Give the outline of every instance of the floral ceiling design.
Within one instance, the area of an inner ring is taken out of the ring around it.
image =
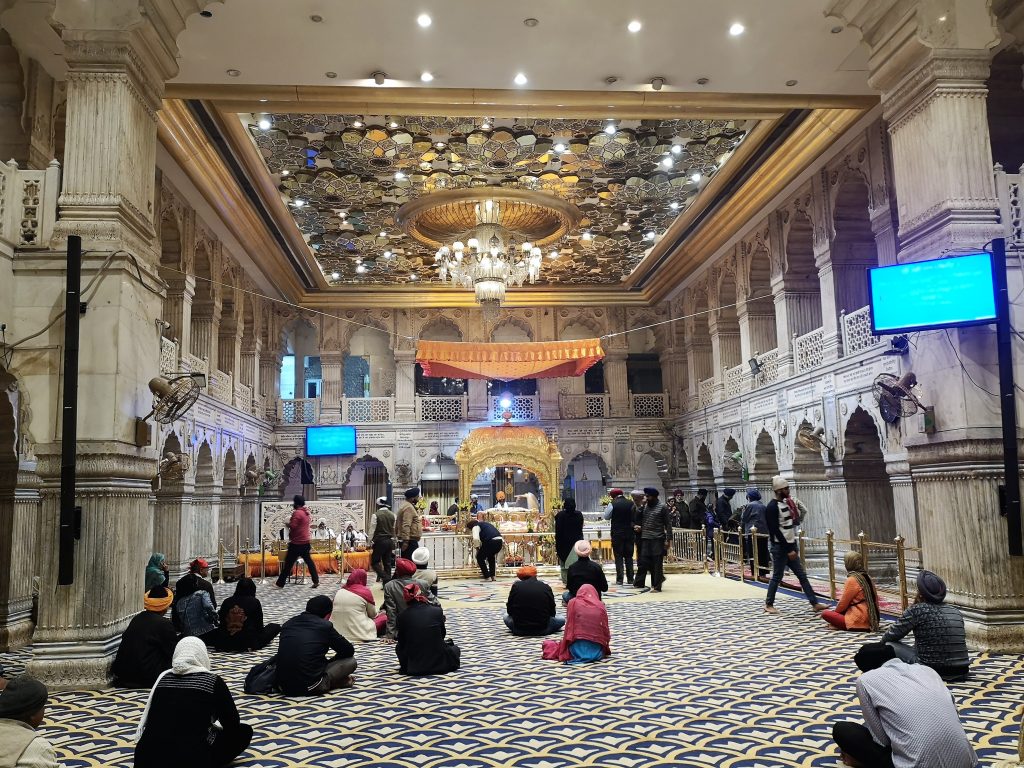
[[[551,285],[610,285],[626,278],[672,222],[691,204],[709,178],[719,169],[754,126],[755,120],[618,120],[610,131],[608,121],[588,119],[498,119],[416,116],[304,114],[269,114],[270,129],[261,130],[248,114],[242,116],[270,174],[274,174],[296,222],[329,283],[337,285],[389,285],[439,281],[434,262],[434,250],[404,233],[395,223],[395,212],[405,203],[438,190],[492,187],[529,189],[556,195],[580,207],[580,224],[554,245],[559,257],[544,260],[540,283]]]

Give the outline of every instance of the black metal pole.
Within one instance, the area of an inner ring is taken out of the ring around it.
[[[995,282],[997,343],[1005,486],[1003,511],[1007,521],[1010,556],[1021,556],[1024,552],[1022,532],[1016,409],[1013,367],[1005,243],[1003,237],[993,240],[993,265]]]
[[[81,272],[81,237],[72,235],[68,237],[67,255],[64,348],[61,472],[58,568],[58,585],[71,585],[74,581],[74,546],[77,508],[75,504],[76,486],[77,409]]]

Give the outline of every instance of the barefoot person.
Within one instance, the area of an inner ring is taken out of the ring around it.
[[[834,610],[824,610],[820,616],[835,629],[857,631],[879,631],[879,617],[877,595],[873,581],[865,570],[863,556],[858,552],[851,551],[846,553],[844,562],[848,575],[839,602]]]
[[[305,506],[305,500],[303,496],[297,494],[293,499],[293,511],[288,521],[289,537],[285,561],[276,581],[277,588],[282,589],[298,559],[302,558],[309,571],[312,582],[311,587],[316,589],[319,585],[319,576],[311,553],[310,542],[310,515]]]
[[[799,512],[790,495],[789,482],[782,475],[776,475],[772,481],[775,497],[767,504],[766,515],[773,569],[766,596],[765,613],[777,614],[779,610],[774,607],[775,596],[787,566],[797,577],[813,611],[820,612],[825,610],[826,606],[819,603],[800,561],[796,539],[796,535],[799,518]]]

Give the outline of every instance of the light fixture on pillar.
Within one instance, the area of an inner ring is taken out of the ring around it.
[[[751,375],[755,377],[761,374],[763,370],[757,358],[752,356],[748,362],[750,369]]]
[[[500,397],[498,403],[502,410],[501,416],[504,420],[506,426],[509,424],[513,415],[511,409],[513,402],[513,398],[510,392],[503,392]]]

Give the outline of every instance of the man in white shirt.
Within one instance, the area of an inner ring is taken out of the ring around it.
[[[929,667],[919,664],[907,664],[896,658],[895,651],[884,643],[870,643],[862,647],[855,656],[855,662],[863,672],[856,684],[865,723],[839,722],[833,728],[833,738],[839,748],[843,764],[857,768],[973,768],[979,762],[964,731],[951,695],[939,675]]]

